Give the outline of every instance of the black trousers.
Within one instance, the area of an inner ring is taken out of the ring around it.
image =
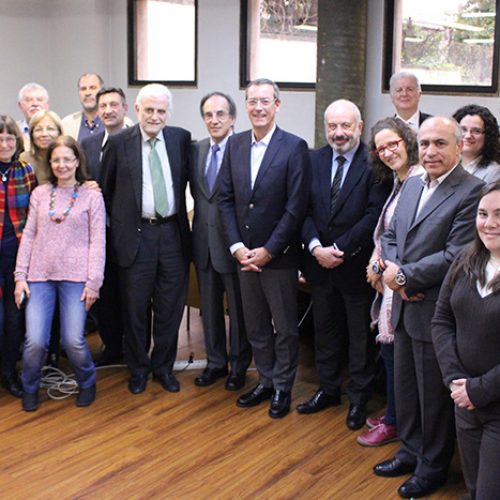
[[[136,258],[131,266],[120,269],[124,331],[124,354],[125,360],[132,374],[145,376],[152,372],[158,375],[171,373],[177,352],[178,332],[183,313],[187,290],[188,262],[183,251],[178,223],[175,218],[164,224],[154,226],[143,223],[141,229],[141,241]],[[150,343],[151,331],[154,345],[150,357],[148,352]],[[153,314],[152,328],[150,328],[149,314],[151,309]]]

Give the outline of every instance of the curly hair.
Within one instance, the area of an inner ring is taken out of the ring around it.
[[[484,124],[484,146],[481,152],[481,158],[478,164],[479,167],[485,167],[494,162],[500,163],[500,140],[499,125],[495,117],[488,108],[474,104],[470,104],[460,108],[453,114],[453,118],[459,123],[464,117],[469,115],[472,116],[476,115],[480,117]]]
[[[408,167],[418,163],[418,153],[417,138],[415,134],[407,124],[398,118],[394,117],[387,117],[376,122],[371,131],[371,138],[369,144],[369,148],[371,152],[371,165],[378,180],[388,179],[393,177],[392,171],[375,153],[376,148],[374,138],[380,131],[388,129],[397,134],[404,142],[408,158]]]
[[[474,232],[474,240],[461,253],[453,263],[451,273],[451,284],[454,285],[460,272],[464,272],[471,286],[475,287],[476,280],[483,287],[487,284],[486,267],[490,258],[490,251],[486,248],[479,235],[477,228]],[[480,194],[479,201],[490,193],[500,191],[500,180],[484,186]],[[500,292],[500,274],[497,274],[490,282],[492,292],[496,294]]]

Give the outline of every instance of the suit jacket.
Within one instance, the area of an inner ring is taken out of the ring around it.
[[[99,177],[101,162],[102,143],[104,139],[105,133],[104,131],[94,136],[92,136],[84,140],[81,145],[85,153],[87,168],[89,173],[93,179],[97,180]]]
[[[278,269],[283,268],[297,267],[300,259],[300,230],[307,210],[310,182],[310,163],[306,141],[277,127],[270,140],[252,190],[250,167],[252,131],[247,131],[231,136],[228,140],[223,161],[219,175],[219,186],[218,203],[228,246],[242,241],[247,248],[265,247],[274,257],[266,267]]]
[[[392,180],[380,182],[376,180],[373,170],[369,167],[367,147],[361,142],[355,153],[335,206],[333,214],[330,214],[331,182],[331,173],[333,150],[329,145],[312,152],[311,157],[313,175],[309,211],[302,230],[302,236],[305,247],[304,272],[306,279],[313,284],[319,284],[326,280],[330,272],[336,284],[348,289],[366,288],[366,267],[373,249],[373,233],[383,206],[392,188]],[[319,265],[307,248],[313,238],[318,238],[323,246],[331,246],[334,242],[344,253],[344,263],[332,270],[328,270]]]
[[[422,112],[419,112],[419,126],[421,126],[424,121],[428,118],[433,116],[433,115]]]
[[[213,190],[210,194],[206,181],[205,172],[207,156],[210,150],[210,139],[206,138],[193,145],[192,149],[189,180],[191,193],[195,201],[193,224],[192,228],[193,234],[193,260],[198,269],[206,269],[210,261],[217,272],[222,273],[230,273],[236,271],[235,261],[229,251],[216,201],[219,188],[218,176]]]
[[[142,138],[138,124],[115,135],[109,136],[103,154],[101,184],[109,218],[112,241],[118,264],[123,267],[128,267],[133,263],[138,250],[141,238],[142,184]],[[189,132],[180,128],[168,126],[163,129],[172,176],[177,214],[183,248],[183,253],[186,259],[190,259],[190,233],[186,210],[185,195],[188,173],[191,137]]]
[[[474,223],[480,191],[484,183],[468,173],[459,165],[453,171],[439,186],[415,219],[415,215],[424,185],[419,177],[409,178],[401,195],[389,228],[381,238],[382,250],[382,257],[398,264],[407,277],[406,293],[411,296],[419,292],[424,293],[425,299],[419,302],[404,302],[398,293],[394,293],[392,312],[392,322],[395,329],[401,319],[408,333],[414,339],[431,342],[431,321],[442,282],[452,261],[463,246],[472,240],[474,233]]]

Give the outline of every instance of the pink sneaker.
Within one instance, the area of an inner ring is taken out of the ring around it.
[[[367,427],[370,429],[371,429],[378,426],[379,425],[384,422],[384,415],[377,417],[371,417],[367,418],[366,423]]]
[[[357,441],[360,445],[364,446],[371,447],[381,446],[389,443],[398,440],[396,425],[388,425],[381,422],[378,426],[374,427],[362,434],[357,437]]]

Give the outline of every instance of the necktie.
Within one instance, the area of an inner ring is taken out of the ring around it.
[[[159,140],[156,138],[151,138],[149,141],[151,148],[149,158],[151,176],[156,213],[162,217],[164,217],[168,214],[169,206],[165,182],[161,162],[158,153],[155,148],[156,142]]]
[[[331,215],[333,213],[336,201],[337,201],[340,192],[343,173],[343,167],[346,160],[344,156],[338,156],[336,159],[338,165],[331,187],[330,211]]]
[[[214,144],[211,148],[211,157],[209,165],[206,172],[206,179],[210,194],[212,192],[216,181],[217,175],[217,153],[220,149],[218,145]]]

